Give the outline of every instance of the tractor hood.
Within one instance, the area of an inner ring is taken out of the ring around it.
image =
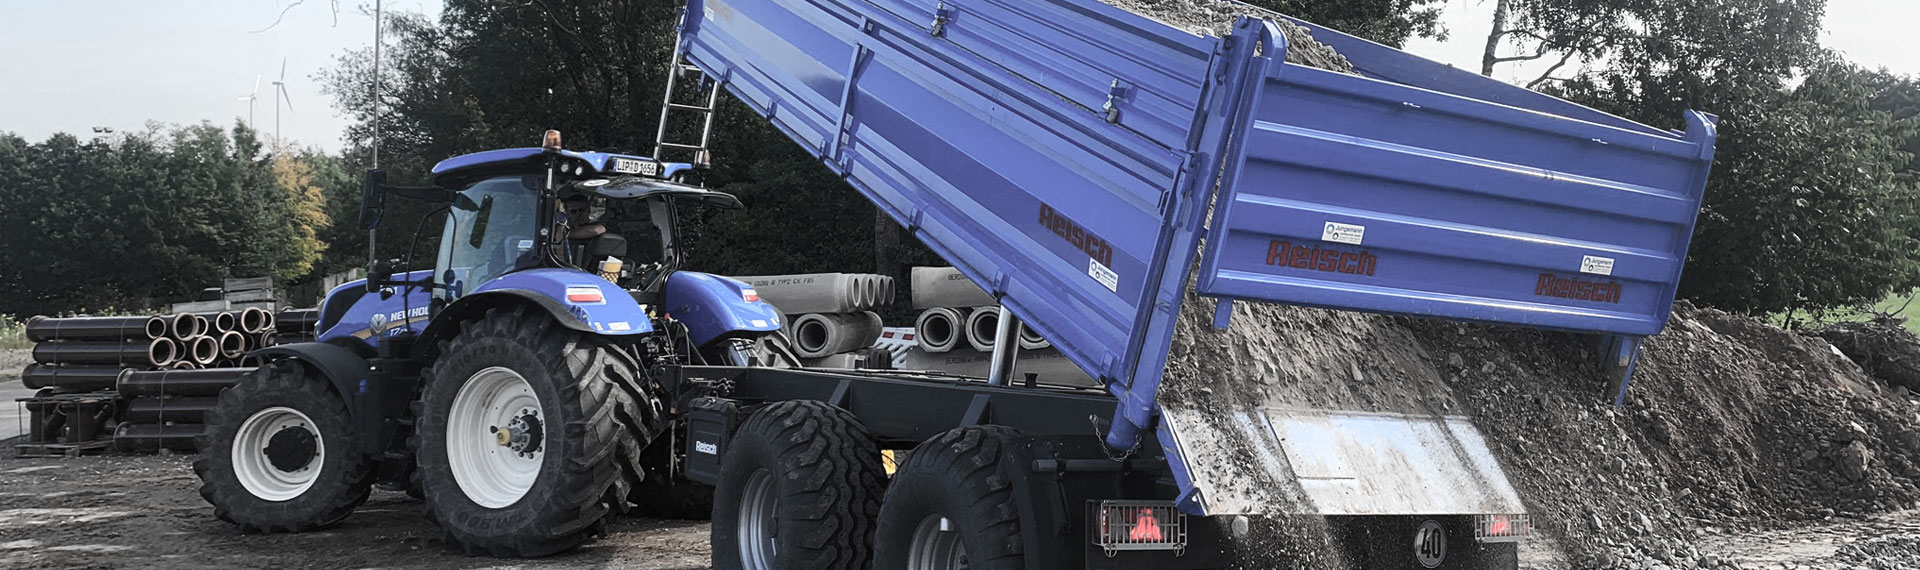
[[[445,188],[460,189],[484,179],[507,174],[540,172],[545,168],[547,158],[554,156],[571,159],[572,165],[562,169],[568,174],[579,177],[626,175],[670,180],[673,175],[693,168],[689,163],[668,163],[647,157],[599,152],[579,152],[567,150],[544,150],[540,148],[510,148],[473,153],[443,160],[432,168],[434,184]]]

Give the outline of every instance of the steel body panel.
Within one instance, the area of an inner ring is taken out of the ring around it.
[[[1712,122],[1696,113],[1685,136],[1626,130],[1417,88],[1288,64],[1273,64],[1258,89],[1244,154],[1234,157],[1235,183],[1222,191],[1197,288],[1209,295],[1583,331],[1650,336],[1667,321],[1711,161]]]
[[[537,268],[510,273],[481,285],[468,295],[495,292],[522,291],[553,301],[563,308],[582,325],[600,334],[615,336],[629,336],[653,332],[652,324],[644,308],[629,294],[618,286],[599,277],[579,270],[554,268]],[[589,287],[599,290],[602,302],[573,302],[568,299],[567,289]]]
[[[931,31],[932,7],[902,2],[860,2],[821,0],[694,0],[683,33],[689,59],[825,162],[983,288],[994,294],[1083,368],[1110,379],[1128,377],[1144,326],[1166,269],[1168,206],[1177,200],[1214,43],[1090,0],[946,2],[951,12],[939,37]],[[1116,80],[1126,87],[1116,96],[1117,122],[1107,122],[1106,95]]]
[[[319,333],[315,340],[319,342],[341,342],[361,344],[371,349],[378,349],[385,336],[397,334],[403,329],[418,333],[427,326],[432,298],[431,291],[424,287],[391,286],[386,289],[396,293],[384,297],[380,294],[364,294],[367,280],[361,279],[347,283],[333,289],[322,303],[321,313],[329,315],[338,310],[331,305],[338,302],[350,302],[338,320]],[[425,279],[432,275],[432,270],[423,270],[389,276],[390,281],[411,281]]]
[[[1664,327],[1713,155],[1714,118],[1691,112],[1686,133],[1666,132],[1510,86],[1442,72],[1434,64],[1328,32],[1367,78],[1284,64],[1285,38],[1273,23],[1243,18],[1228,38],[1199,38],[1093,0],[689,0],[681,46],[690,60],[817,157],[1106,386],[1119,400],[1106,440],[1117,450],[1143,445],[1166,449],[1186,511],[1207,513],[1195,483],[1196,458],[1181,458],[1180,430],[1159,421],[1158,389],[1190,276],[1203,295],[1629,335],[1651,334]],[[1363,235],[1330,232],[1326,222],[1366,227]],[[1297,254],[1315,259],[1308,269],[1293,267]],[[1284,264],[1268,264],[1285,241]]]
[[[705,273],[681,271],[673,273],[666,284],[664,300],[666,312],[687,326],[689,337],[696,346],[704,346],[718,339],[749,337],[779,330],[783,325],[781,314],[773,305],[762,301],[746,301],[744,293],[752,287],[741,281]]]

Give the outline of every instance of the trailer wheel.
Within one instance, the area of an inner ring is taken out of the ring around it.
[[[724,570],[795,570],[864,569],[872,567],[871,539],[885,481],[878,448],[852,414],[818,401],[784,401],[762,408],[743,423],[727,446],[716,491],[711,540],[715,567]]]
[[[657,406],[630,391],[639,384],[639,366],[628,354],[603,339],[558,327],[547,315],[496,308],[478,320],[465,322],[457,335],[441,344],[439,356],[423,378],[423,398],[416,403],[417,430],[411,440],[417,463],[415,476],[423,493],[429,519],[441,527],[445,540],[470,554],[524,557],[545,556],[576,547],[603,532],[606,515],[624,508],[630,489],[627,468],[659,424]]]
[[[283,360],[258,369],[251,378],[223,391],[205,419],[206,428],[196,441],[202,454],[193,467],[202,484],[199,494],[214,507],[216,517],[238,526],[242,532],[300,532],[327,527],[343,520],[368,498],[374,477],[368,459],[356,449],[351,419],[343,401],[330,390],[324,380],[310,375],[307,369],[296,362]]]
[[[1000,465],[1004,448],[1020,435],[1017,430],[999,426],[972,426],[950,430],[919,445],[897,472],[882,504],[876,541],[876,567],[907,570],[1019,570],[1025,567],[1024,550],[1021,540],[1021,522],[1014,502],[1009,474]]]

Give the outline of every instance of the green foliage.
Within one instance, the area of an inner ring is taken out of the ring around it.
[[[287,193],[276,187],[270,165],[277,157],[265,155],[251,131],[241,127],[229,132],[204,124],[83,141],[62,133],[34,145],[13,135],[0,135],[0,212],[0,286],[0,313],[27,314],[98,310],[108,306],[146,307],[180,299],[230,276],[272,275],[286,277],[303,273],[302,259],[318,248],[317,241],[300,242],[300,218]],[[288,158],[316,162],[321,157]]]
[[[21,349],[31,348],[34,344],[26,338],[24,323],[10,315],[0,314],[0,350]]]

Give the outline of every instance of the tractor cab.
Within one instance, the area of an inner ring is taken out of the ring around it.
[[[543,147],[494,150],[447,159],[433,168],[433,181],[439,187],[452,193],[433,274],[435,303],[439,307],[507,274],[535,268],[557,268],[584,271],[619,286],[644,304],[659,304],[668,278],[681,267],[683,247],[676,225],[680,210],[694,204],[736,210],[742,205],[734,196],[683,183],[697,170],[691,164],[662,162],[646,157],[597,152],[576,152],[559,148],[557,133],[550,133]]]

